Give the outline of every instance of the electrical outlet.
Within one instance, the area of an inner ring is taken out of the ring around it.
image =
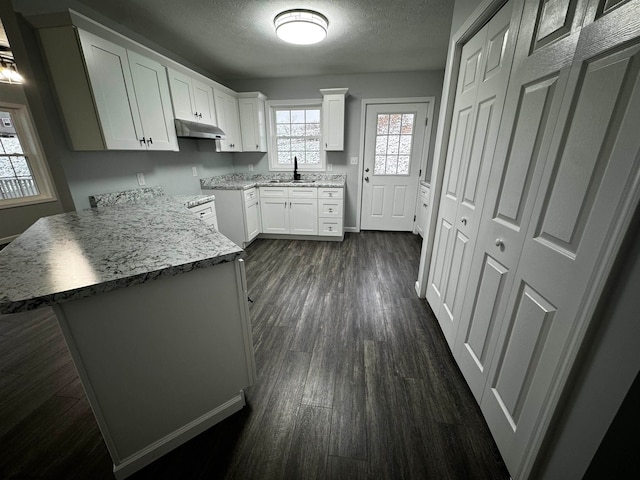
[[[329,163],[327,165],[327,171],[332,171],[332,165],[333,164]]]
[[[249,164],[248,167],[248,169],[251,173],[254,169],[254,165],[253,164]]]
[[[194,166],[192,168],[192,173],[194,177],[197,177],[198,175],[197,168],[198,167]]]
[[[144,186],[146,183],[143,173],[137,173],[137,179],[139,186]]]
[[[351,165],[357,165],[358,163],[358,157],[356,156],[352,157],[350,157],[350,161]]]

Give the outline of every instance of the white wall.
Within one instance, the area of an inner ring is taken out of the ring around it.
[[[350,165],[349,158],[360,155],[361,99],[430,96],[436,97],[436,102],[432,125],[432,138],[435,138],[437,111],[442,89],[444,71],[422,71],[420,72],[407,72],[351,75],[335,75],[289,78],[238,80],[228,82],[228,86],[237,91],[262,91],[270,100],[322,98],[318,89],[348,87],[349,91],[346,101],[345,148],[344,152],[327,152],[327,162],[332,163],[333,171],[328,173],[343,173],[347,175],[345,214],[345,227],[356,227],[359,165]],[[254,164],[255,172],[268,172],[267,154],[245,153],[233,155],[237,172],[248,172],[248,164]],[[433,149],[432,144],[429,155],[429,167]]]

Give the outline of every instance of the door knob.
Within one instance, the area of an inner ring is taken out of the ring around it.
[[[369,170],[371,169],[367,168],[366,167],[365,172],[369,172]]]
[[[369,177],[368,176],[363,179],[367,182],[369,182]]]
[[[495,244],[496,246],[501,248],[504,247],[504,243],[503,239],[499,238],[498,237],[495,241]]]
[[[461,223],[464,225],[467,225],[467,219],[466,217],[462,217],[461,219]]]

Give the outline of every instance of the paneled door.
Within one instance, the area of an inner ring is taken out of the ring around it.
[[[453,347],[483,205],[512,62],[518,23],[522,2],[518,0],[510,0],[474,37],[465,44],[462,50],[450,136],[432,260],[429,275],[426,296],[437,318],[449,345]]]
[[[481,401],[504,313],[513,282],[513,277],[521,255],[526,231],[531,219],[532,211],[569,74],[584,11],[584,1],[578,10],[569,2],[565,2],[565,11],[555,10],[562,19],[553,30],[552,26],[537,27],[539,3],[530,1],[524,8],[500,130],[500,136],[497,142],[475,248],[468,277],[468,293],[462,306],[453,354],[477,401]]]
[[[533,204],[530,223],[522,226],[524,237],[520,259],[515,268],[504,315],[481,403],[481,408],[513,478],[527,477],[548,426],[573,360],[568,353],[581,341],[614,260],[639,200],[640,184],[640,25],[640,1],[594,1],[588,6],[583,27],[579,33],[566,87]],[[532,55],[549,48],[555,61],[563,57],[561,43],[575,34],[570,24],[580,22],[585,3],[565,1],[566,9],[545,17],[546,5],[559,2],[542,1],[537,9],[535,30],[528,47]],[[505,237],[497,248],[510,249],[509,238]],[[548,42],[542,42],[543,35],[554,35]],[[555,35],[555,31],[562,28],[566,31]],[[543,134],[541,144],[547,141]]]
[[[408,103],[406,104],[371,104],[366,106],[365,124],[364,172],[362,198],[361,229],[370,230],[412,231],[418,190],[420,164],[427,117],[427,103]]]

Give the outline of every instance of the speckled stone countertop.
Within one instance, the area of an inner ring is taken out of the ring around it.
[[[237,259],[243,255],[243,250],[213,228],[186,211],[183,204],[169,197],[161,197],[133,205],[120,205],[104,208],[93,209],[41,218],[25,232],[0,252],[0,313],[10,313],[32,309],[98,294],[116,289],[143,283],[165,276],[171,276]]]
[[[165,195],[164,191],[162,186],[151,186],[123,191],[106,193],[91,195],[89,197],[90,205],[93,207],[104,207],[122,204],[142,203],[152,199],[160,197]]]
[[[215,195],[173,195],[172,197],[179,202],[188,208],[190,208],[204,204],[215,200]]]
[[[231,174],[200,179],[201,187],[204,190],[212,190],[216,189],[225,190],[243,190],[255,187],[274,186],[273,180],[292,180],[292,173],[278,173],[274,174],[257,174],[253,175],[243,174]],[[339,187],[344,187],[346,182],[346,175],[342,174],[325,174],[303,173],[301,176],[301,182],[291,183],[280,183],[280,185],[295,186],[328,187],[326,188]]]

